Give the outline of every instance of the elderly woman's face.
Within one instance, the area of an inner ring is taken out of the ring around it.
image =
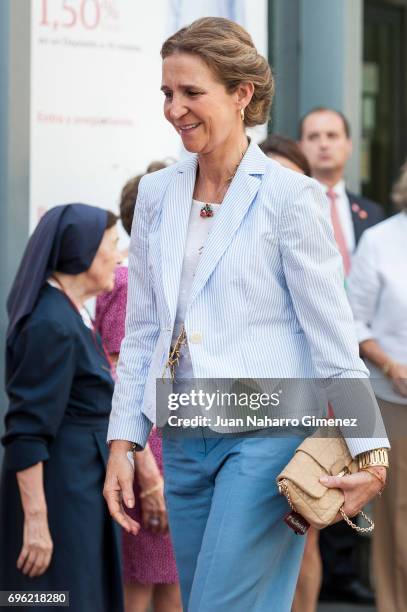
[[[188,151],[202,154],[210,153],[219,146],[232,137],[242,129],[238,93],[228,93],[224,85],[217,80],[211,70],[198,56],[184,53],[176,53],[164,59],[162,75],[162,90],[165,96],[164,109],[165,117],[174,127],[181,136],[184,146]]]
[[[95,295],[105,291],[110,291],[114,289],[115,273],[116,267],[122,261],[122,256],[118,249],[118,243],[119,239],[118,235],[117,226],[105,230],[104,235],[99,247],[90,267],[86,273],[87,279]]]

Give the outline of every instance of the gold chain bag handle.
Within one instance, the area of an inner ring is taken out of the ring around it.
[[[343,506],[338,510],[343,519],[349,526],[355,530],[360,533],[369,533],[373,531],[375,527],[375,524],[373,520],[361,510],[359,511],[358,515],[360,514],[369,525],[369,527],[361,527],[354,523],[346,514],[343,510]],[[345,469],[340,473],[336,476],[341,477],[350,473],[349,470]]]
[[[375,527],[374,521],[367,515],[361,510],[359,513],[369,524],[369,527],[361,527],[356,524],[344,513],[343,508],[340,508],[339,511],[342,516],[343,520],[351,527],[355,530],[360,533],[369,533],[373,531]]]

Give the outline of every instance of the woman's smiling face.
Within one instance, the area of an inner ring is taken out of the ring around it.
[[[237,135],[242,129],[239,98],[238,92],[229,93],[205,62],[197,55],[185,53],[175,53],[163,59],[162,82],[162,90],[165,96],[164,109],[164,115],[181,136],[184,146],[188,151],[203,154],[208,154]]]

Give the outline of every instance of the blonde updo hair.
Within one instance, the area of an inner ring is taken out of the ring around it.
[[[254,91],[251,101],[245,109],[245,117],[244,122],[247,127],[251,127],[265,123],[268,119],[274,92],[274,81],[271,69],[266,59],[257,52],[251,37],[245,29],[236,23],[225,18],[215,17],[205,17],[195,21],[190,25],[181,29],[166,40],[162,46],[161,53],[163,59],[176,53],[189,53],[199,56],[208,66],[220,82],[224,84],[228,92],[233,92],[242,83],[252,82],[254,86]]]
[[[393,188],[392,195],[392,199],[396,206],[401,210],[407,211],[407,160],[401,168],[400,172],[399,177]]]

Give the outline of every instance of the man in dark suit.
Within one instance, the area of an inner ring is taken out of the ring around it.
[[[310,164],[313,178],[319,181],[326,192],[336,241],[343,258],[345,275],[349,272],[353,253],[364,230],[383,220],[384,212],[380,205],[364,197],[356,195],[347,190],[344,178],[345,166],[352,152],[352,145],[349,122],[342,113],[328,108],[319,107],[310,111],[301,119],[299,127],[299,143]],[[359,536],[342,521],[322,531],[320,537],[320,547],[323,565],[323,578],[321,598],[359,603],[374,603],[373,593],[362,584],[358,576],[356,555]]]
[[[299,129],[299,143],[310,164],[313,177],[320,182],[327,194],[328,202],[331,206],[331,213],[333,199],[336,216],[335,222],[339,221],[340,228],[333,227],[335,231],[340,231],[344,239],[350,258],[364,230],[376,224],[384,219],[384,211],[380,205],[364,197],[352,193],[346,189],[344,177],[346,163],[352,154],[352,143],[349,122],[342,113],[328,108],[319,107],[310,111],[301,119]]]

